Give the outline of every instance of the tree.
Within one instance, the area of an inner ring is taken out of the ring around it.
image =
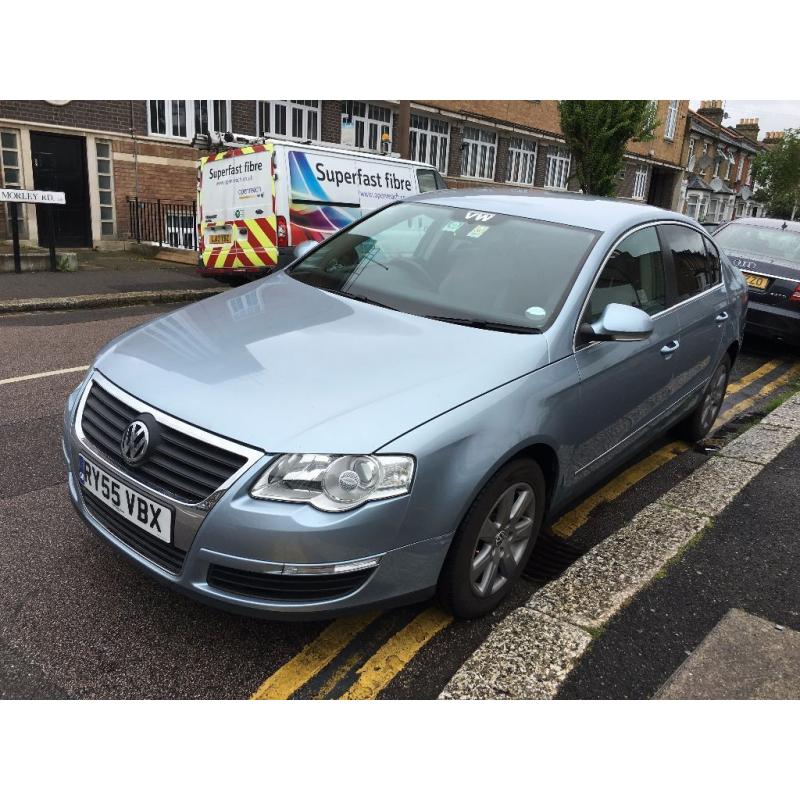
[[[603,196],[615,196],[617,176],[622,166],[626,146],[629,140],[647,141],[653,138],[653,133],[658,123],[655,117],[655,102],[642,100],[615,100],[583,101],[568,100],[559,102],[561,129],[572,154],[574,174],[582,191],[588,194]]]
[[[796,218],[800,204],[800,129],[787,129],[777,144],[770,149],[758,154],[753,162],[753,175],[756,181],[762,185],[759,196],[767,200],[770,215],[784,216],[789,212],[791,221]]]

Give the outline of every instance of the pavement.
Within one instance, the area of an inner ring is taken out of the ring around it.
[[[549,575],[532,575],[488,618],[472,622],[454,621],[432,603],[319,623],[257,621],[210,609],[158,585],[86,529],[68,502],[60,443],[61,414],[66,396],[81,378],[81,372],[59,372],[88,365],[101,344],[119,333],[176,306],[167,305],[0,315],[0,485],[0,697],[11,698],[437,698],[468,658],[490,638],[494,630],[548,586]],[[551,690],[559,696],[654,696],[731,607],[790,628],[800,628],[787,611],[800,609],[795,597],[787,597],[783,617],[778,608],[760,607],[731,592],[689,637],[696,644],[668,648],[663,656],[644,649],[639,658],[661,664],[641,679],[634,654],[627,653],[632,685],[623,687],[612,673],[631,632],[615,628],[638,603],[637,593],[601,631],[586,632],[591,643],[552,631],[528,631],[562,658],[563,670],[554,662]],[[553,525],[553,535],[542,538],[545,548],[562,541],[567,561],[604,542],[715,457],[666,436],[635,456],[616,476],[582,500]],[[748,341],[736,364],[715,443],[723,447],[742,435],[790,388],[800,369],[797,354],[774,345]],[[658,633],[668,622],[669,606],[653,606],[647,634],[672,645],[669,633]],[[761,576],[780,573],[785,551],[760,548]],[[768,495],[776,517],[794,502],[791,487],[784,487],[785,499]],[[748,485],[757,486],[790,451],[786,451]],[[703,601],[686,594],[673,603],[704,608]],[[570,648],[584,650],[576,666],[568,663]],[[683,556],[688,557],[711,541],[709,534]],[[747,519],[758,519],[760,507],[747,510]],[[726,514],[722,511],[710,532],[716,533]],[[666,585],[660,578],[641,594]]]
[[[664,697],[765,697],[800,698],[800,539],[796,508],[800,467],[800,441],[789,446],[740,491],[696,544],[681,554],[659,579],[639,594],[607,627],[567,679],[558,696],[566,698],[649,698],[659,694]]]
[[[195,266],[174,263],[125,251],[108,251],[78,250],[79,268],[76,272],[33,272],[0,274],[0,313],[82,307],[102,307],[143,303],[173,302],[200,298],[220,291],[225,287],[217,281],[197,275]]]

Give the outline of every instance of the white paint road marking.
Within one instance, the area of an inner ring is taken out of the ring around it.
[[[9,384],[30,380],[77,372],[89,370],[89,365],[81,366],[50,371],[9,378],[0,379],[0,385]]]

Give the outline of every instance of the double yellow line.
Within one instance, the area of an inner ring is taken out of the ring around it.
[[[405,667],[423,646],[452,622],[453,618],[435,606],[430,606],[385,642],[357,671],[358,677],[340,699],[374,699]],[[289,699],[307,683],[324,669],[361,633],[380,615],[376,612],[336,620],[294,657],[283,665],[258,688],[250,699]],[[645,477],[689,448],[685,442],[674,441],[656,451],[623,472],[554,523],[553,532],[567,538],[588,521],[590,514],[598,505],[614,500]],[[714,430],[800,374],[800,365],[796,365],[763,387],[757,392],[734,405],[718,418]],[[781,366],[783,362],[776,358],[728,386],[728,395],[736,394]]]

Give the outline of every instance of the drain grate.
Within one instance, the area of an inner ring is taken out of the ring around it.
[[[530,558],[523,572],[523,576],[531,581],[544,582],[554,579],[560,575],[587,551],[547,531],[542,531],[539,536]]]

